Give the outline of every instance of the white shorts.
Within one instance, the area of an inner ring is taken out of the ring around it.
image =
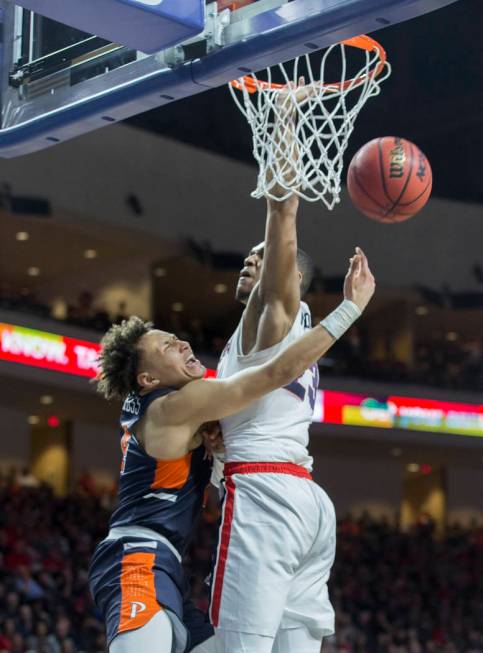
[[[321,639],[311,635],[305,627],[279,629],[276,638],[221,629],[217,629],[214,637],[206,641],[210,643],[213,638],[216,646],[215,653],[321,653]],[[191,653],[205,653],[202,651],[198,652],[195,648]],[[211,649],[206,653],[212,653]]]
[[[216,563],[213,580],[210,613],[211,620],[215,628],[274,637],[279,629],[305,627],[312,636],[320,639],[334,632],[334,611],[328,597],[327,583],[335,555],[336,523],[334,507],[326,493],[310,479],[310,475],[305,469],[290,463],[227,463],[225,467],[226,489]]]

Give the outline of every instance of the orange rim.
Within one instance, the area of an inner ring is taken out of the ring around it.
[[[371,79],[379,76],[382,72],[386,64],[387,58],[385,50],[377,41],[366,35],[361,35],[349,39],[343,40],[341,44],[372,52],[377,50],[379,57],[379,63],[368,75],[364,75],[341,82],[321,84],[323,88],[338,90],[344,90],[350,86],[357,85],[369,78]],[[286,84],[271,83],[260,80],[255,80],[252,76],[248,75],[239,79],[231,81],[231,85],[238,90],[246,89],[248,93],[252,94],[262,90],[281,90],[287,88]]]

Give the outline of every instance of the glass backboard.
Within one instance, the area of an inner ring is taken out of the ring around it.
[[[0,156],[11,157],[29,153],[193,94],[224,84],[246,72],[258,70],[303,54],[321,49],[341,40],[380,29],[441,8],[458,0],[237,0],[206,3],[203,32],[151,55],[78,29],[72,24],[68,26],[14,4],[11,0],[0,0],[0,16],[3,32],[1,99]]]

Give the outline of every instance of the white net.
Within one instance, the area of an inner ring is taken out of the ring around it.
[[[339,202],[343,157],[358,114],[368,99],[379,94],[381,84],[390,74],[391,70],[381,46],[367,36],[360,36],[330,47],[323,55],[319,64],[314,64],[307,54],[288,64],[282,64],[258,74],[252,73],[231,83],[229,87],[235,102],[248,121],[253,133],[253,154],[259,166],[257,188],[251,193],[254,198],[266,197],[282,200],[295,193],[305,200],[313,202],[321,200],[330,210]],[[346,57],[347,49],[358,55],[362,66],[355,74],[351,74]],[[328,81],[336,63],[338,67],[339,82]]]

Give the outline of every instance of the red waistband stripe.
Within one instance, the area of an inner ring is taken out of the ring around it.
[[[229,462],[224,464],[224,473],[226,477],[236,474],[253,474],[264,473],[285,474],[307,479],[311,480],[312,476],[308,470],[301,466],[290,462]]]

